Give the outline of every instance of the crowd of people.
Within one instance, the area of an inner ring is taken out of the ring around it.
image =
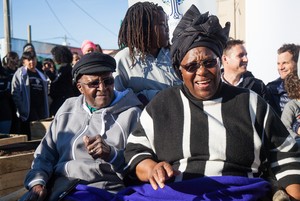
[[[35,153],[31,169],[26,176],[24,184],[28,191],[20,200],[24,201],[47,200],[58,200],[57,196],[64,195],[59,199],[72,200],[226,200],[300,200],[300,153],[298,136],[300,135],[300,80],[297,72],[297,68],[300,46],[292,43],[284,44],[278,49],[277,62],[279,78],[266,84],[248,70],[248,58],[245,41],[229,38],[230,25],[228,21],[223,28],[217,16],[199,12],[198,8],[193,5],[188,9],[173,32],[173,36],[170,42],[167,16],[162,7],[150,2],[138,2],[128,9],[121,24],[118,40],[120,49],[114,57],[103,53],[101,46],[89,40],[82,41],[81,54],[71,51],[65,46],[56,46],[51,51],[52,57],[38,63],[36,49],[30,44],[25,45],[20,60],[17,53],[11,51],[3,58],[0,70],[0,100],[3,110],[0,114],[0,133],[27,133],[30,140],[30,122],[52,117],[52,122]],[[68,181],[67,189],[61,186],[62,181]]]

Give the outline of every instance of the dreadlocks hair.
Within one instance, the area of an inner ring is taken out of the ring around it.
[[[157,20],[157,16],[159,11],[163,11],[164,12],[162,7],[152,2],[137,2],[128,9],[120,27],[118,39],[118,44],[120,48],[129,47],[130,57],[133,63],[135,61],[134,54],[135,48],[141,55],[141,59],[144,61],[146,54],[150,52],[153,43],[157,43],[159,41],[151,41],[151,35],[155,32],[159,40],[159,35],[154,28],[154,20]]]

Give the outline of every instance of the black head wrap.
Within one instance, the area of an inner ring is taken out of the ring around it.
[[[211,15],[207,12],[203,14],[201,14],[195,5],[192,5],[184,15],[175,29],[173,33],[172,44],[170,54],[171,52],[172,61],[173,65],[178,76],[181,77],[179,69],[180,64],[186,53],[191,49],[195,47],[203,46],[208,48],[212,50],[218,57],[222,57],[223,49],[227,42],[230,29],[230,24],[228,21],[223,29],[218,20],[217,16]]]

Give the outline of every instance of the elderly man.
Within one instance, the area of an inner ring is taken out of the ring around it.
[[[143,190],[133,188],[133,190],[139,190],[138,194],[144,194],[145,199],[158,198],[170,200],[259,200],[268,196],[271,188],[269,182],[262,178],[265,167],[269,164],[280,185],[293,199],[300,199],[300,153],[296,142],[286,129],[279,118],[266,102],[255,93],[247,89],[239,88],[222,83],[220,68],[220,58],[228,37],[229,29],[228,23],[222,28],[217,17],[200,13],[193,4],[185,14],[173,33],[171,52],[173,64],[179,75],[183,80],[183,85],[170,88],[160,92],[146,107],[142,113],[136,130],[129,136],[125,151],[125,158],[129,168],[131,176],[142,182],[149,183],[142,186]]]
[[[111,56],[96,52],[85,55],[77,62],[72,71],[73,80],[82,95],[67,99],[58,111],[48,131],[35,152],[32,168],[28,173],[25,180],[25,187],[30,191],[24,196],[26,200],[42,200],[46,197],[47,193],[45,186],[49,184],[49,180],[55,178],[75,178],[80,179],[80,183],[106,190],[110,192],[116,192],[123,188],[123,173],[124,161],[123,152],[127,139],[128,134],[134,129],[139,117],[141,104],[132,91],[128,90],[120,92],[114,90],[114,79],[112,75],[116,67],[116,62]],[[59,183],[60,188],[63,188],[63,184]]]

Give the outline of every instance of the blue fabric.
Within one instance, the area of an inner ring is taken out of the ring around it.
[[[246,201],[257,200],[266,196],[271,188],[270,184],[265,180],[258,178],[252,178],[225,176],[220,177],[206,177],[174,183],[167,184],[164,188],[156,190],[153,189],[150,184],[146,184],[139,186],[126,187],[124,190],[115,195],[107,192],[103,190],[92,187],[80,185],[76,187],[76,192],[67,197],[68,200],[77,201],[83,201],[87,200],[92,201],[145,201],[187,201],[210,200],[241,200]]]

